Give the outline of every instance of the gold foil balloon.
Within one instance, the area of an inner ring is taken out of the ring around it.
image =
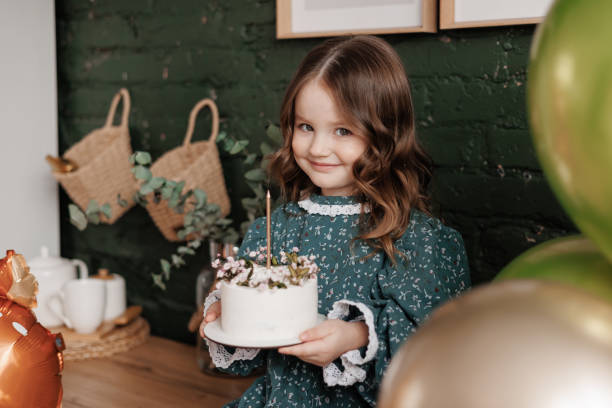
[[[612,408],[612,305],[579,289],[557,283],[531,280],[513,280],[481,286],[445,304],[405,343],[394,357],[383,379],[378,404],[378,408],[564,408],[569,407]]]
[[[53,334],[38,323],[29,306],[36,304],[35,294],[37,289],[36,281],[31,274],[22,256],[9,249],[6,257],[0,260],[0,407],[33,408],[60,407],[62,398],[61,375],[63,364],[61,351],[65,348],[61,334]]]
[[[38,284],[35,277],[30,272],[25,260],[22,255],[14,253],[14,250],[8,250],[5,258],[0,259],[0,296],[5,297],[27,308],[34,308],[37,306],[36,299],[36,295],[38,292]]]
[[[612,23],[612,0],[558,0],[552,7],[544,21],[537,29],[533,42],[527,82],[528,108],[535,146],[543,169],[557,197],[581,231],[595,242],[612,263]]]
[[[612,264],[593,243],[590,239],[583,236],[568,236],[570,237],[557,238],[533,247],[515,259],[498,274],[495,280],[521,279],[537,279],[555,281],[581,288],[612,303]]]

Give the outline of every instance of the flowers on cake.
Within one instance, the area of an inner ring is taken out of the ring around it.
[[[266,247],[262,247],[257,251],[250,251],[249,258],[237,257],[218,258],[212,263],[212,267],[217,269],[218,288],[223,281],[233,285],[256,288],[262,291],[268,289],[272,290],[283,289],[293,286],[302,286],[311,279],[315,278],[319,268],[314,261],[315,256],[298,255],[299,249],[295,246],[291,252],[280,251],[280,260],[275,256],[271,257],[271,268],[266,268]]]

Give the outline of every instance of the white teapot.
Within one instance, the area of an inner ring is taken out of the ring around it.
[[[88,269],[86,265],[82,260],[76,259],[71,260],[59,257],[49,256],[49,250],[44,245],[41,249],[41,255],[28,262],[30,268],[30,272],[36,277],[39,285],[39,291],[37,297],[38,306],[34,311],[38,320],[43,326],[50,327],[57,327],[63,324],[62,320],[55,314],[51,310],[48,304],[51,297],[59,292],[63,285],[68,281],[77,278],[77,272],[76,268],[78,265],[79,271],[79,278],[86,278],[88,275]]]

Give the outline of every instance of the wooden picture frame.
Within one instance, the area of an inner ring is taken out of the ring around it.
[[[474,27],[497,26],[529,24],[536,24],[541,22],[554,0],[440,0],[440,29],[449,29]]]
[[[420,32],[437,32],[437,0],[276,0],[277,34],[277,39],[279,39],[337,36],[359,34],[386,34]],[[405,12],[420,9],[421,14],[417,17],[409,14],[405,19]],[[329,27],[333,24],[341,26],[338,30]],[[373,14],[378,16],[378,22],[372,19]],[[407,20],[405,27],[399,21]]]

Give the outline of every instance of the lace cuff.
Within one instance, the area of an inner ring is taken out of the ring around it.
[[[221,368],[227,368],[234,362],[240,360],[252,360],[259,353],[260,349],[246,348],[236,348],[233,354],[232,354],[222,345],[206,338],[206,343],[208,347],[211,358],[216,367]],[[204,316],[206,315],[207,311],[212,304],[220,300],[220,290],[214,290],[209,294],[204,303]]]
[[[333,386],[337,385],[348,386],[360,381],[364,381],[366,377],[366,371],[359,366],[368,362],[375,357],[379,344],[375,329],[374,317],[372,311],[363,303],[346,300],[341,300],[334,303],[332,309],[328,314],[328,319],[341,319],[349,315],[350,306],[357,307],[363,315],[353,321],[365,320],[368,329],[368,343],[365,355],[363,358],[358,349],[348,351],[340,356],[344,371],[341,371],[333,362],[323,368],[323,374],[325,383],[329,386]]]

